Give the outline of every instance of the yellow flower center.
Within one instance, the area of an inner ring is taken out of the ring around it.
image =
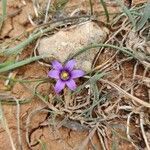
[[[69,73],[66,71],[62,71],[60,75],[61,79],[65,80],[69,79]]]

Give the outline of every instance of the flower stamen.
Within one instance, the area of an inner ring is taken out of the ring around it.
[[[66,71],[62,71],[60,74],[60,78],[63,80],[68,80],[70,77],[69,73]]]

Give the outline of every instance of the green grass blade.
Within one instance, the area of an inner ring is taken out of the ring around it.
[[[69,1],[70,0],[55,0],[54,2],[54,6],[57,11],[62,10],[66,5]]]
[[[77,17],[73,17],[75,16],[72,17],[64,18],[57,21],[52,21],[47,24],[48,25],[50,25],[46,28],[43,27],[45,26],[42,26],[37,29],[37,26],[33,32],[34,32],[34,33],[28,37],[29,38],[25,40],[15,46],[16,47],[6,48],[0,49],[0,55],[3,55],[1,56],[5,55],[7,56],[15,54],[15,55],[21,53],[24,48],[29,44],[35,40],[39,37],[40,37],[45,33],[52,31],[58,27],[60,27],[61,23],[62,24],[64,25],[64,21],[70,22],[70,20],[75,19],[77,19]],[[89,18],[89,16],[85,16],[88,18]]]
[[[27,39],[16,46],[11,48],[4,49],[0,50],[0,55],[6,55],[7,56],[20,53],[23,49],[25,47],[32,42],[45,33],[52,30],[51,28],[48,28],[44,30],[41,29],[40,31],[40,28],[38,32],[34,34],[29,36],[28,39]]]
[[[118,143],[115,132],[113,130],[112,133],[112,140],[111,149],[113,150],[117,150],[118,146]]]
[[[79,51],[71,56],[69,56],[67,60],[73,59],[75,57],[87,51],[88,50],[92,49],[93,48],[98,48],[102,47],[107,48],[111,48],[116,49],[133,57],[134,58],[138,59],[138,57],[134,54],[133,54],[131,50],[128,50],[124,47],[120,47],[113,45],[109,44],[105,44],[101,43],[99,44],[92,44],[79,50]]]
[[[108,23],[109,21],[109,13],[107,9],[107,7],[104,1],[105,0],[100,0],[98,1],[102,4],[106,17]]]
[[[5,66],[1,68],[0,69],[0,73],[12,70],[13,69],[20,67],[35,61],[40,59],[44,57],[42,56],[34,56],[36,57],[28,58],[25,60],[24,60],[17,62],[13,63],[15,64],[10,64]]]
[[[73,94],[75,94],[81,92],[82,90],[87,84],[91,84],[92,82],[96,82],[97,81],[106,75],[106,73],[102,72],[99,73],[98,71],[96,74],[91,77],[90,78],[90,79],[83,84],[77,87],[77,88]]]
[[[41,146],[41,150],[47,150],[46,143],[41,140],[38,140]]]
[[[7,61],[5,62],[0,64],[0,69],[13,63],[15,62],[13,61]]]
[[[38,38],[40,35],[41,34],[36,34],[32,36],[31,36],[26,40],[22,42],[16,46],[15,47],[2,50],[2,52],[0,52],[0,54],[3,53],[4,55],[8,55],[17,54],[20,52],[21,52],[22,49],[29,44],[34,40]]]
[[[7,5],[7,0],[2,0],[2,12],[3,18],[5,18],[7,14],[7,7],[6,9]]]
[[[2,16],[0,18],[0,30],[1,30],[3,23],[7,15],[7,8],[6,10],[7,4],[7,0],[2,0]]]
[[[115,1],[121,6],[121,7],[124,13],[127,15],[133,26],[134,27],[136,27],[136,23],[134,17],[131,13],[129,9],[124,5],[122,1],[118,0]]]
[[[40,29],[39,28],[38,32],[29,36],[28,39],[25,40],[14,47],[0,50],[0,55],[6,55],[7,56],[21,53],[24,48],[39,37],[45,33],[49,31],[53,30],[53,28],[48,28],[46,29],[42,29],[44,30]]]
[[[144,9],[143,16],[141,18],[137,23],[136,29],[138,32],[141,28],[142,30],[142,28],[146,23],[150,17],[150,2],[148,2],[145,7]]]

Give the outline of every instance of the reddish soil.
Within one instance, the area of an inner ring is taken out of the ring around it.
[[[47,112],[39,112],[34,114],[31,121],[29,125],[29,129],[32,133],[29,140],[33,150],[38,150],[42,149],[41,144],[37,143],[37,139],[46,144],[47,150],[72,150],[80,145],[86,139],[89,134],[87,131],[80,132],[78,131],[73,131],[65,127],[61,127],[58,129],[56,129],[52,126],[48,126],[47,119]],[[27,0],[25,6],[22,1],[16,0],[9,0],[7,7],[8,12],[8,16],[5,22],[0,36],[0,40],[4,42],[9,42],[13,38],[18,36],[25,31],[29,31],[33,28],[28,19],[27,14],[31,14],[34,18],[35,14],[33,10],[32,1]],[[107,136],[106,134],[109,150],[115,140],[115,142],[118,150],[133,150],[135,149],[131,143],[119,137],[121,136],[127,138],[126,137],[126,123],[123,119],[119,118],[112,121],[112,125],[114,125],[116,131],[120,136],[116,136],[116,133],[112,133],[111,129],[107,128]],[[27,126],[27,118],[29,114],[35,110],[46,106],[39,98],[35,97],[28,103],[20,105],[20,112],[19,116],[20,120],[21,132],[22,149],[26,150],[30,149],[27,143],[26,132]],[[47,73],[49,70],[49,68],[41,65],[37,62],[27,65],[13,71],[21,79],[30,79],[43,78],[47,77]],[[35,85],[35,82],[25,83],[26,87],[19,83],[13,83],[9,88],[4,85],[5,80],[0,79],[0,92],[4,91],[7,93],[9,89],[12,94],[17,98],[27,99],[31,97],[32,93],[31,92]],[[16,115],[17,107],[16,105],[11,105],[3,104],[2,106],[4,114],[14,142],[18,150],[21,148],[18,142],[17,127],[17,119]],[[122,84],[119,86],[123,87],[131,83],[134,66],[133,62],[129,61],[122,64],[124,71],[124,79],[121,77],[114,81],[117,85],[122,79]],[[90,9],[89,5],[88,0],[82,1],[71,0],[67,6],[67,8],[69,11],[79,8],[86,11]],[[6,132],[0,123],[0,149],[11,150],[11,146],[10,141]],[[53,89],[53,84],[49,82],[40,85],[37,91],[43,95],[52,96],[54,92]],[[145,85],[140,85],[134,92],[136,96],[143,100],[148,101],[148,97],[147,88]],[[92,150],[94,145],[97,150],[102,150],[102,145],[101,145],[97,135],[95,134],[91,140],[86,146],[86,150]],[[20,59],[24,59],[31,55],[32,51],[35,45],[33,43],[26,48],[21,55]],[[99,66],[104,61],[110,57],[110,53],[103,53],[99,59]],[[99,1],[97,0],[94,6],[94,10],[96,14],[100,14],[103,10],[98,4]],[[120,72],[115,69],[111,71],[112,76],[107,79],[113,80]],[[25,39],[29,35],[24,35],[11,45],[13,46],[19,43]],[[118,8],[112,4],[107,8],[112,12],[117,12]],[[138,136],[136,134],[138,129],[133,124],[131,125],[133,136]],[[144,70],[141,66],[138,71],[138,75],[142,75]],[[0,57],[0,62],[3,62],[4,58]],[[137,0],[133,1],[134,4],[140,2]],[[100,19],[105,20],[104,16]],[[109,114],[114,112],[108,111]],[[146,148],[144,144],[143,149]],[[143,143],[141,140],[141,146]],[[124,114],[119,115],[125,115],[126,111]]]

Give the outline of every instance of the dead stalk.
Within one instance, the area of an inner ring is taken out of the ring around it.
[[[138,147],[135,145],[130,136],[130,123],[131,117],[134,113],[135,112],[131,112],[128,116],[127,121],[127,127],[126,132],[128,140],[130,141],[135,148],[137,150],[138,150]]]
[[[72,150],[85,150],[85,148],[89,142],[92,137],[93,137],[96,131],[97,127],[95,127],[89,134],[87,138],[81,143],[82,144],[78,146],[78,145]]]
[[[102,137],[101,133],[99,128],[98,127],[97,133],[100,140],[101,145],[103,149],[103,150],[107,150],[105,146],[105,144]]]
[[[48,19],[48,14],[51,2],[51,0],[48,0],[47,3],[47,5],[45,15],[44,23],[46,23]]]
[[[144,123],[143,117],[144,119],[144,113],[142,111],[140,114],[140,126],[142,133],[143,138],[145,142],[147,149],[148,150],[150,150],[150,146],[148,142],[148,140],[145,133],[143,125]]]
[[[110,85],[120,92],[125,95],[129,98],[142,105],[146,107],[150,108],[150,103],[148,103],[130,94],[121,88],[117,85],[107,80],[101,79],[100,80],[101,82],[106,83]]]
[[[26,141],[29,147],[31,148],[30,139],[29,135],[29,131],[31,120],[32,117],[36,114],[44,109],[46,107],[40,107],[38,108],[33,111],[27,116],[26,125]]]
[[[19,119],[20,115],[20,105],[18,100],[14,98],[16,102],[17,106],[16,104],[17,108],[16,114],[17,120],[17,127],[18,137],[18,141],[20,150],[24,149],[23,148],[22,145],[21,135],[20,124],[20,117]]]
[[[2,120],[1,120],[6,132],[7,133],[11,144],[12,150],[18,150],[15,148],[15,144],[14,144],[12,136],[10,131],[8,125],[7,121],[4,115],[2,113],[3,117],[2,115]],[[0,105],[0,110],[2,110],[1,103]]]

